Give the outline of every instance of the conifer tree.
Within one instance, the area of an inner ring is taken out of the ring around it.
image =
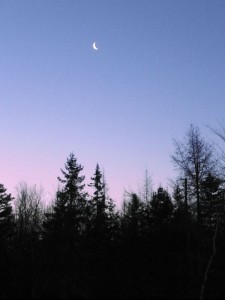
[[[116,211],[116,206],[112,198],[108,198],[110,199],[107,199],[106,209],[107,223],[107,230],[108,240],[112,242],[115,241],[116,238],[118,238],[119,232],[119,214],[117,210]]]
[[[171,199],[171,198],[166,190],[165,190],[161,187],[159,187],[157,193],[154,193],[151,202],[151,213],[154,223],[155,221],[156,226],[160,226],[169,222],[172,216],[173,210],[173,205]]]
[[[173,186],[172,197],[174,201],[174,215],[175,221],[178,221],[179,219],[179,222],[184,223],[187,221],[188,207],[187,202],[187,198],[185,201],[185,187],[183,187],[181,182],[177,181]]]
[[[184,204],[184,197],[182,189],[179,183],[177,182],[173,188],[173,191],[172,196],[175,201],[176,205],[177,208],[182,207]]]
[[[222,222],[224,218],[225,209],[224,194],[224,190],[221,185],[222,185],[222,180],[219,178],[209,173],[205,180],[202,182],[201,203],[200,201],[201,207],[201,215],[202,223],[207,226],[213,228],[214,228],[216,224],[218,218],[218,221]]]
[[[49,292],[53,294],[53,298],[64,299],[80,297],[84,291],[80,278],[85,270],[83,267],[81,256],[83,255],[80,249],[82,245],[82,238],[85,232],[87,223],[87,207],[86,194],[84,191],[84,176],[79,173],[84,169],[77,161],[73,153],[66,159],[65,170],[61,170],[64,177],[58,177],[58,179],[62,185],[56,196],[56,200],[53,208],[53,212],[46,215],[47,219],[44,225],[45,230],[44,235],[45,248],[47,253],[46,257],[48,269],[46,275],[46,280],[50,280],[47,290],[54,286],[57,287]],[[60,273],[60,278],[58,277]]]
[[[53,206],[53,212],[46,215],[47,217],[47,221],[44,225],[50,228],[56,226],[58,229],[63,230],[63,234],[64,238],[68,235],[73,239],[81,234],[85,228],[87,203],[86,198],[86,194],[84,191],[85,184],[83,183],[85,176],[79,174],[84,169],[77,161],[77,160],[72,152],[67,159],[65,166],[65,170],[60,169],[64,178],[58,177],[59,182],[62,184],[56,195],[56,200]]]
[[[11,261],[12,263],[12,253],[14,242],[13,244],[14,224],[14,217],[12,211],[12,207],[11,203],[13,199],[11,195],[6,193],[7,189],[5,188],[3,184],[0,184],[0,283],[1,281],[0,298],[3,299],[7,299],[7,297],[11,297],[10,295],[11,291],[10,289],[10,285],[12,281],[12,277],[11,275],[14,270],[10,269],[12,268]]]
[[[11,195],[6,193],[7,189],[6,188],[5,189],[3,184],[0,184],[0,232],[1,250],[3,246],[7,246],[8,240],[11,236],[14,223],[14,218],[12,210],[12,205],[11,203],[13,199]]]
[[[132,192],[133,193],[128,193],[129,199],[126,201],[124,201],[124,210],[122,218],[122,225],[121,223],[123,233],[130,241],[135,243],[139,237],[141,230],[141,226],[143,221],[144,213],[144,204],[136,194]]]
[[[95,229],[98,235],[103,232],[105,228],[106,216],[106,200],[105,189],[105,185],[103,181],[103,177],[98,164],[97,164],[95,172],[93,177],[91,178],[92,182],[92,183],[88,186],[93,187],[94,190],[92,199],[91,203],[93,214],[92,218],[93,218]]]
[[[97,164],[95,172],[93,177],[91,178],[92,182],[89,186],[94,188],[93,196],[91,200],[92,220],[95,232],[99,238],[104,239],[108,241],[113,240],[118,233],[118,225],[119,227],[118,221],[119,217],[118,213],[115,208],[116,206],[113,200],[107,194],[107,186],[105,178],[100,169],[99,165]]]

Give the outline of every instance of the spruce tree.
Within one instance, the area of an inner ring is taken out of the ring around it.
[[[201,215],[202,223],[207,226],[211,228],[214,228],[217,222],[217,220],[221,222],[223,221],[224,217],[225,210],[224,195],[224,189],[222,189],[222,180],[219,178],[209,173],[205,180],[201,183],[202,188],[201,199],[200,205],[201,203]]]
[[[98,164],[97,164],[95,172],[93,177],[91,178],[92,182],[89,186],[93,188],[94,189],[93,196],[91,202],[92,210],[93,214],[92,218],[93,218],[94,225],[96,232],[97,235],[105,233],[104,232],[106,220],[106,211],[105,213],[106,207],[106,200],[105,189],[105,185],[103,181],[103,177]]]
[[[13,250],[14,218],[11,203],[13,199],[11,195],[6,193],[6,189],[3,184],[0,184],[0,283],[1,281],[0,298],[3,299],[7,299],[11,297],[11,292],[12,292],[11,288],[12,280],[12,265],[13,256],[12,252]]]
[[[6,189],[3,184],[0,184],[0,233],[1,249],[7,246],[10,238],[11,237],[14,223],[14,218],[12,210],[12,205],[11,203],[13,199],[11,195],[6,193]]]
[[[82,239],[85,234],[87,219],[87,207],[86,194],[84,191],[84,176],[79,173],[84,169],[77,161],[73,153],[68,157],[65,167],[65,171],[61,169],[63,176],[57,178],[62,185],[56,195],[56,200],[53,208],[53,212],[46,215],[47,219],[44,225],[45,230],[44,235],[45,239],[44,240],[45,244],[47,264],[48,268],[46,274],[48,294],[52,294],[52,298],[61,299],[77,298],[81,297],[85,289],[82,285],[84,284],[82,278],[85,271],[82,264]]]
[[[153,221],[157,227],[161,227],[161,226],[169,223],[171,219],[173,211],[173,205],[171,199],[171,198],[166,190],[165,190],[161,187],[159,187],[157,193],[153,193],[153,198],[151,201],[151,213],[153,220]]]

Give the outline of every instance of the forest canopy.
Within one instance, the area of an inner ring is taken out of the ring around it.
[[[87,192],[84,182],[83,166],[79,163],[74,153],[69,155],[58,179],[60,186],[51,205],[45,206],[43,199],[43,191],[35,187],[29,187],[25,182],[18,185],[16,197],[8,193],[2,182],[0,186],[0,299],[137,299],[221,299],[225,294],[224,282],[225,278],[225,208],[224,161],[215,155],[214,147],[202,137],[198,127],[191,125],[182,141],[174,141],[174,152],[172,160],[177,171],[177,177],[172,180],[172,193],[160,186],[154,191],[151,178],[146,170],[143,184],[139,192],[127,192],[122,205],[122,209],[118,210],[113,200],[109,197],[105,177],[97,163],[88,187],[92,192]],[[224,138],[223,132],[219,132],[219,136]]]

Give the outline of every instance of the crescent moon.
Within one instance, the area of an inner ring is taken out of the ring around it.
[[[94,42],[93,45],[92,45],[94,50],[98,50],[97,45],[96,47],[96,42]]]

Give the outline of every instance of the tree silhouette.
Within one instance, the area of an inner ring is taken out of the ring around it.
[[[3,184],[0,184],[0,283],[1,281],[0,297],[1,299],[7,297],[11,295],[12,271],[11,257],[13,249],[14,229],[14,218],[12,210],[12,201],[13,199],[11,195],[6,193],[7,189],[5,188]]]
[[[81,297],[84,292],[83,286],[84,282],[81,279],[83,275],[82,260],[80,256],[82,254],[80,248],[82,237],[86,229],[87,220],[86,216],[87,208],[86,194],[84,191],[84,176],[79,174],[83,169],[83,167],[77,163],[77,160],[72,152],[68,158],[65,166],[65,170],[61,170],[64,178],[57,177],[62,185],[56,196],[56,200],[52,210],[54,212],[46,215],[47,219],[44,225],[45,231],[45,245],[47,253],[48,264],[47,277],[50,273],[52,277],[48,278],[50,291],[57,299]]]
[[[62,175],[63,173],[63,178],[58,177],[59,182],[62,183],[62,186],[57,193],[56,198],[55,204],[53,208],[54,209],[51,222],[57,224],[61,229],[65,238],[68,234],[71,241],[76,237],[80,236],[85,227],[85,223],[86,203],[87,205],[86,197],[86,193],[84,192],[84,188],[85,184],[83,183],[85,176],[79,174],[83,169],[83,167],[77,163],[77,160],[72,152],[67,160],[65,167],[65,171],[61,169]]]
[[[170,197],[167,191],[166,191],[161,187],[159,187],[157,193],[154,193],[151,202],[151,212],[153,220],[157,227],[169,223],[172,217],[173,209],[173,205]]]
[[[1,248],[7,247],[9,243],[9,240],[8,240],[11,236],[14,223],[14,218],[12,210],[12,203],[13,199],[11,195],[6,193],[7,189],[5,188],[3,184],[0,184],[0,240]]]
[[[150,177],[148,170],[146,169],[144,174],[143,183],[141,187],[140,188],[139,195],[140,193],[140,199],[144,202],[146,203],[150,201],[151,200],[153,187],[151,175]]]
[[[58,179],[59,187],[52,204],[44,210],[41,203],[42,193],[34,187],[29,187],[25,184],[19,185],[12,211],[12,196],[6,193],[4,186],[0,185],[0,298],[4,300],[27,299],[31,300],[46,299],[66,300],[125,299],[143,299],[156,300],[169,298],[174,299],[199,299],[200,296],[206,300],[223,298],[225,294],[224,282],[225,278],[225,260],[224,256],[225,246],[225,200],[224,180],[217,170],[212,147],[202,138],[198,128],[191,125],[183,143],[175,141],[175,153],[172,160],[180,172],[173,187],[172,195],[161,186],[153,193],[149,176],[146,171],[143,186],[139,195],[133,192],[127,193],[121,211],[117,210],[115,203],[108,194],[104,175],[97,164],[89,186],[93,190],[88,195],[85,190],[83,170],[73,153],[69,155]]]
[[[175,166],[179,171],[181,178],[187,178],[189,182],[189,185],[192,189],[192,194],[197,205],[197,220],[200,224],[201,212],[200,204],[201,188],[201,182],[205,179],[209,172],[215,173],[215,161],[213,155],[212,146],[203,139],[200,134],[199,128],[191,125],[186,135],[185,144],[174,140],[175,148],[175,154],[171,156]]]
[[[201,212],[202,216],[201,217],[203,224],[213,229],[214,229],[218,221],[221,226],[222,221],[224,224],[225,210],[225,198],[224,200],[225,193],[224,189],[222,187],[222,183],[223,181],[219,178],[209,173],[208,175],[202,183],[201,200],[200,205],[201,203]]]
[[[92,212],[92,218],[94,225],[94,229],[98,238],[104,238],[103,235],[105,234],[106,218],[106,202],[105,187],[102,176],[103,177],[98,164],[97,164],[95,172],[93,177],[91,178],[92,182],[89,186],[93,188],[94,189],[93,196],[91,200]]]
[[[37,190],[36,186],[30,187],[24,182],[21,182],[17,188],[17,194],[16,198],[14,202],[15,210],[16,227],[17,235],[21,244],[27,240],[32,239],[36,236],[36,239],[40,237],[42,230],[42,224],[44,219],[43,196],[43,190],[41,189]]]

